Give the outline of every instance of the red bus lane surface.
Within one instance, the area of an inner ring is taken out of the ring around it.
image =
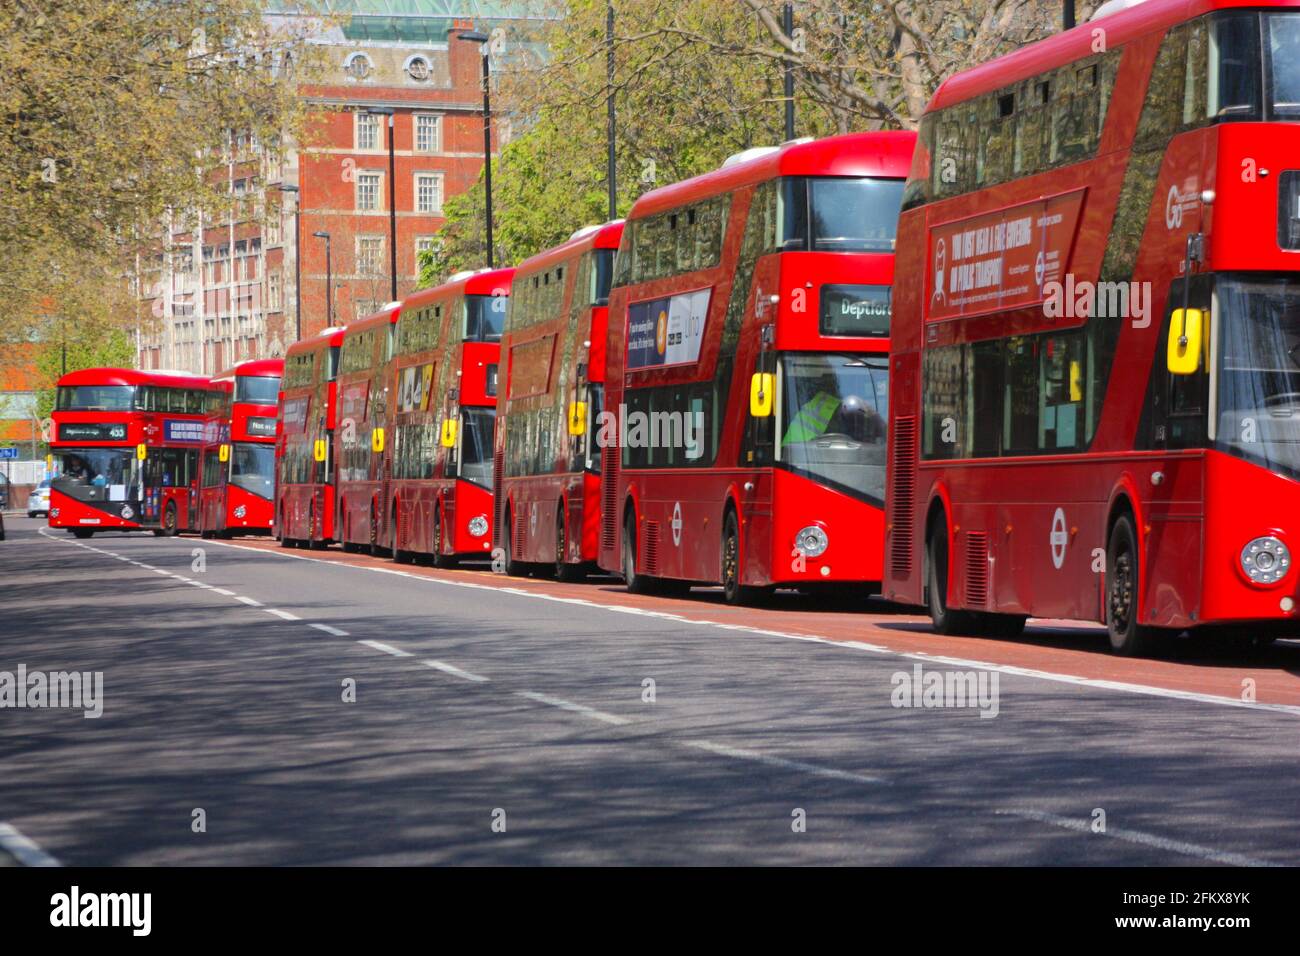
[[[439,569],[416,564],[399,570],[408,576],[464,586],[529,594],[540,598],[657,615],[731,629],[736,636],[750,634],[756,639],[822,640],[856,652],[906,655],[916,663],[929,662],[967,667],[992,667],[1007,673],[1096,687],[1106,692],[1202,699],[1209,706],[1252,708],[1300,716],[1300,646],[1284,641],[1249,657],[1238,647],[1222,649],[1189,647],[1165,660],[1117,657],[1110,654],[1104,628],[1070,621],[1033,620],[1021,640],[943,636],[932,633],[923,611],[879,602],[828,606],[822,598],[780,593],[767,606],[738,608],[724,604],[719,590],[694,590],[687,598],[629,593],[616,579],[593,579],[587,583],[563,583],[545,579],[507,577],[482,569]],[[396,572],[388,560],[330,549],[303,558]],[[282,553],[272,541],[251,538],[234,546]]]

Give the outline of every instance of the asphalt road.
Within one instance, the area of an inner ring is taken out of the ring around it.
[[[14,517],[0,549],[0,692],[6,672],[103,672],[102,717],[88,720],[80,708],[0,708],[0,846],[21,861],[86,865],[367,864],[554,864],[1267,865],[1299,863],[1300,647],[1282,646],[1257,659],[1240,654],[1122,663],[1100,651],[1096,631],[1035,627],[1019,643],[929,636],[915,617],[878,604],[836,605],[792,596],[763,611],[729,610],[707,591],[686,600],[628,597],[615,581],[572,585],[508,579],[485,572],[403,568],[377,559],[152,536],[102,534],[85,543]],[[898,684],[917,669],[985,681],[984,706],[898,707]],[[1243,679],[1269,692],[1240,699]]]

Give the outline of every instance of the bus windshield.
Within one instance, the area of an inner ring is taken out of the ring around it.
[[[57,405],[58,410],[121,411],[131,411],[135,404],[135,388],[131,386],[89,386],[63,386],[58,388]]]
[[[241,442],[233,444],[231,451],[231,460],[230,483],[260,497],[270,500],[273,496],[273,488],[275,464],[274,446],[266,443],[250,443]]]
[[[871,499],[884,499],[885,469],[888,412],[888,360],[884,356],[843,354],[787,353],[781,358],[780,417],[777,427],[779,460],[787,466]]]
[[[133,449],[84,448],[80,449],[64,449],[59,452],[59,474],[53,483],[62,492],[84,500],[92,496],[92,489],[102,489],[102,497],[108,500],[127,500],[139,484],[139,462]]]
[[[265,405],[276,405],[281,380],[277,377],[241,377],[236,378],[235,402]]]
[[[1216,443],[1222,449],[1288,475],[1300,475],[1300,278],[1244,277],[1221,277],[1217,284],[1217,321],[1220,353],[1217,384]]]
[[[814,251],[893,252],[904,181],[861,178],[815,178],[809,180],[809,202],[811,226],[811,246]]]

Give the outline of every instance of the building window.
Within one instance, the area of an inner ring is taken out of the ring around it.
[[[380,189],[382,181],[382,174],[377,172],[358,172],[356,182],[356,208],[360,210],[375,211],[380,209]]]
[[[355,149],[360,150],[377,150],[380,146],[379,122],[380,116],[376,114],[358,111],[355,115]]]
[[[280,245],[282,241],[281,211],[277,208],[271,210],[268,215],[266,222],[265,232],[266,242],[268,246],[273,246]]]
[[[370,315],[378,311],[378,303],[373,300],[357,300],[355,307],[355,319],[360,319]]]
[[[274,312],[279,312],[283,308],[282,275],[278,270],[267,273],[267,311]]]
[[[368,56],[360,52],[354,52],[345,59],[343,68],[346,74],[355,81],[365,80],[370,74],[372,70],[372,65]]]
[[[425,114],[415,114],[415,150],[419,152],[434,153],[441,151],[441,116]]]
[[[416,55],[411,57],[406,61],[405,70],[410,78],[418,82],[428,81],[431,71],[429,62],[425,57]]]
[[[382,274],[382,269],[384,250],[384,238],[380,236],[358,236],[357,241],[356,253],[357,273],[362,276],[378,276]]]
[[[420,213],[433,214],[440,214],[442,210],[442,176],[438,174],[416,174],[415,178],[416,206],[416,211]]]

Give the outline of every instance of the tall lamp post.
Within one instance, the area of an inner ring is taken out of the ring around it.
[[[395,146],[394,142],[395,126],[395,112],[392,108],[373,107],[368,110],[372,115],[387,116],[387,130],[389,169],[389,192],[388,200],[390,224],[390,251],[391,291],[390,301],[398,301],[397,242],[397,226],[395,196]]]
[[[490,67],[488,36],[478,31],[466,31],[459,34],[457,39],[480,44],[482,59],[483,117],[486,205],[486,238],[487,246],[486,263],[489,268],[494,267],[491,161]]]
[[[287,184],[280,184],[276,187],[282,192],[294,195],[295,205],[294,213],[295,219],[294,235],[295,267],[295,341],[300,340],[302,335],[301,322],[301,262],[300,219],[301,203],[299,186]]]
[[[323,231],[316,231],[312,235],[317,238],[323,238],[325,242],[327,259],[327,327],[333,327],[334,319],[332,304],[332,268],[331,237],[329,232]]]
[[[1075,0],[1063,0],[1063,26],[1066,31],[1076,26],[1076,17]]]

